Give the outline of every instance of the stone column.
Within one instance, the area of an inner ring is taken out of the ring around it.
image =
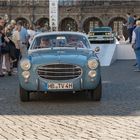
[[[78,31],[81,32],[83,31],[82,26],[82,15],[78,15],[77,17],[78,21],[77,19],[78,29]]]

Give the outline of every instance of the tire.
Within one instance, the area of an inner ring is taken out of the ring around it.
[[[30,98],[29,94],[30,95],[31,94],[20,86],[19,89],[20,87],[19,92],[20,90],[20,101],[24,102],[28,102]]]
[[[102,92],[102,85],[101,78],[98,85],[94,90],[91,90],[89,94],[90,94],[90,99],[93,101],[100,101],[101,100]]]

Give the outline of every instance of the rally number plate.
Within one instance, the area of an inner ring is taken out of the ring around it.
[[[48,83],[48,89],[73,89],[73,83]]]

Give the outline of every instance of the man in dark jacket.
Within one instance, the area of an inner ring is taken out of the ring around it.
[[[126,24],[128,32],[129,39],[129,43],[131,43],[132,39],[132,34],[133,32],[135,19],[134,18],[130,13],[127,13],[127,23]]]
[[[1,52],[1,46],[3,45],[2,40],[2,34],[0,34],[0,77],[3,77],[4,75],[2,69],[3,60],[3,56]],[[5,24],[5,20],[1,17],[0,18],[0,26],[1,30],[2,30]]]

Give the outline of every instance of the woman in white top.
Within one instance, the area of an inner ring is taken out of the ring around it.
[[[29,45],[30,45],[32,41],[34,36],[35,36],[36,32],[34,30],[32,24],[31,26],[30,24],[29,29],[27,29],[27,31],[29,35]]]

